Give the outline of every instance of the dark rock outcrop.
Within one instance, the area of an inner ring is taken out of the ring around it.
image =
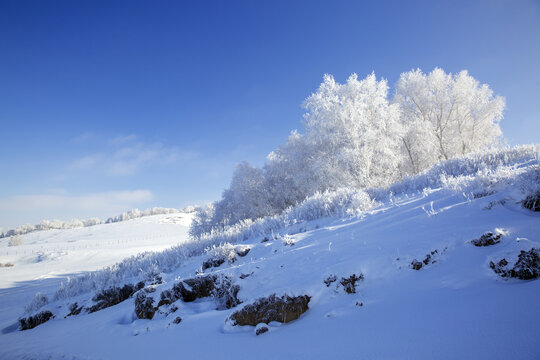
[[[52,312],[48,311],[43,311],[35,315],[24,318],[20,318],[19,320],[20,330],[26,330],[31,329],[37,326],[46,322],[52,318],[54,318],[54,316]]]
[[[236,254],[241,257],[244,257],[249,253],[251,249],[249,248],[244,248],[242,249],[238,249],[236,250]]]
[[[230,317],[234,325],[248,325],[255,326],[261,323],[267,324],[274,321],[285,323],[298,319],[301,315],[309,309],[308,304],[310,300],[310,296],[305,295],[301,296],[293,297],[286,295],[278,298],[274,293],[268,297],[257,299],[254,303],[247,305],[240,310],[233,313]]]
[[[522,203],[523,207],[536,212],[540,211],[540,191],[536,193],[528,196],[524,199]]]
[[[225,262],[225,258],[223,257],[219,257],[221,258],[212,258],[207,260],[203,262],[202,267],[202,271],[206,270],[206,269],[218,267],[224,263]]]
[[[268,327],[264,325],[260,325],[262,326],[257,326],[255,333],[257,336],[267,332],[269,331]]]
[[[540,249],[533,248],[528,251],[521,251],[516,262],[512,268],[508,269],[508,261],[503,258],[498,263],[490,262],[490,267],[495,273],[504,278],[509,277],[524,280],[531,280],[540,277]]]
[[[416,260],[418,259],[414,259],[411,263],[411,268],[415,270],[419,270],[425,265],[432,264],[436,262],[438,260],[434,260],[433,257],[434,257],[440,252],[436,249],[425,255],[427,256],[421,261]]]
[[[484,234],[480,237],[480,238],[472,240],[471,242],[474,246],[481,247],[494,245],[500,243],[501,234],[493,234],[492,232],[488,232]]]
[[[139,319],[151,319],[155,316],[156,309],[154,306],[154,299],[148,295],[145,291],[140,291],[142,292],[138,292],[135,298],[135,313]]]
[[[201,298],[214,297],[218,304],[218,309],[234,307],[241,303],[237,296],[240,288],[237,284],[236,286],[228,276],[207,275],[184,280],[175,284],[172,289],[168,290],[162,292],[158,307],[164,305],[171,304],[177,300],[181,300],[185,302],[192,302]]]
[[[94,296],[93,301],[98,303],[87,309],[90,314],[91,313],[116,305],[126,300],[143,287],[145,283],[141,282],[135,285],[127,284],[122,287],[113,287],[103,290]]]
[[[422,268],[423,264],[423,263],[415,259],[411,262],[411,265],[412,269],[416,270],[420,270]]]
[[[67,317],[75,315],[79,315],[83,309],[85,307],[81,306],[77,306],[79,305],[75,302],[69,306],[70,313],[65,317]]]

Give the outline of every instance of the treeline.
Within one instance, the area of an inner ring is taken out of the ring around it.
[[[10,229],[4,233],[0,233],[0,238],[3,238],[18,235],[23,235],[31,232],[55,229],[71,229],[92,226],[102,224],[114,223],[147,216],[164,214],[179,213],[187,213],[196,211],[197,207],[190,206],[182,209],[155,207],[143,211],[136,209],[125,212],[117,216],[111,217],[103,221],[98,218],[92,218],[84,220],[75,219],[70,221],[52,220],[44,220],[39,223],[34,225],[26,224],[16,228]]]
[[[305,110],[302,133],[294,130],[285,143],[269,154],[266,164],[260,169],[244,162],[236,166],[229,188],[224,191],[220,200],[198,210],[190,231],[192,237],[199,238],[204,234],[223,230],[243,220],[253,220],[267,216],[277,215],[314,194],[342,188],[366,189],[387,186],[408,176],[420,173],[441,161],[500,146],[502,133],[499,126],[505,106],[505,99],[494,95],[488,85],[481,84],[465,71],[455,74],[448,74],[437,68],[428,74],[418,70],[403,73],[395,85],[393,95],[389,97],[389,87],[386,80],[377,80],[373,73],[361,80],[353,73],[344,84],[337,83],[332,76],[326,75],[318,90],[306,99],[303,105]]]

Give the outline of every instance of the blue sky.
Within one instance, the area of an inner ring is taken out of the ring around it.
[[[261,166],[267,153],[283,142],[292,129],[301,128],[302,101],[318,87],[324,73],[333,74],[339,82],[355,71],[362,77],[373,71],[393,84],[402,72],[418,67],[430,72],[436,65],[451,73],[466,69],[481,82],[489,84],[496,94],[507,97],[507,109],[501,126],[510,145],[540,142],[540,1],[502,1],[200,1],[0,1],[0,228],[52,218],[64,219],[109,216],[136,207],[164,206],[175,207],[215,200],[227,186],[235,163],[245,160]]]

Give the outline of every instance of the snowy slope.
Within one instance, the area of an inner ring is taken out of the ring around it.
[[[262,236],[252,236],[236,244],[226,244],[211,251],[182,260],[176,270],[161,274],[164,283],[152,286],[156,298],[180,279],[192,278],[199,272],[203,261],[237,247],[252,248],[246,256],[203,272],[228,275],[241,287],[237,297],[244,302],[234,309],[217,310],[213,298],[201,299],[188,303],[177,301],[178,311],[171,313],[166,306],[151,321],[135,317],[133,298],[97,312],[66,317],[68,304],[89,302],[92,295],[83,292],[72,298],[53,298],[56,288],[45,280],[32,281],[33,291],[11,289],[3,290],[0,299],[3,310],[0,315],[0,359],[103,359],[194,358],[321,359],[336,358],[359,359],[445,359],[466,358],[489,359],[540,359],[540,280],[501,279],[490,269],[489,262],[504,258],[514,262],[520,250],[540,248],[540,214],[523,208],[520,203],[519,183],[504,183],[496,191],[475,195],[456,191],[455,185],[438,187],[396,196],[363,213],[360,218],[329,217],[302,223],[304,231],[288,235],[286,229],[263,243]],[[271,323],[269,332],[256,337],[253,326],[233,326],[227,319],[234,311],[255,300],[273,294],[310,295],[309,310],[298,319],[287,324]],[[36,291],[46,291],[52,300],[42,308],[55,312],[55,318],[31,330],[17,331],[17,319]],[[469,242],[487,232],[501,233],[500,243],[485,247],[475,247]],[[356,294],[346,294],[338,279],[362,273],[366,279],[358,282]],[[156,216],[135,231],[126,223],[126,230],[144,237],[144,230],[157,234]],[[420,261],[433,252],[431,260],[419,270],[411,269],[411,262],[416,259]],[[518,165],[523,169],[538,169],[538,161]],[[323,281],[334,274],[338,280],[327,287]],[[172,322],[178,315],[183,319],[178,325]]]

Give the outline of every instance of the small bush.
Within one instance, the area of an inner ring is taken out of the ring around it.
[[[21,236],[17,235],[12,235],[14,236],[11,236],[9,241],[8,246],[12,247],[14,246],[18,246],[22,245],[22,240]]]

